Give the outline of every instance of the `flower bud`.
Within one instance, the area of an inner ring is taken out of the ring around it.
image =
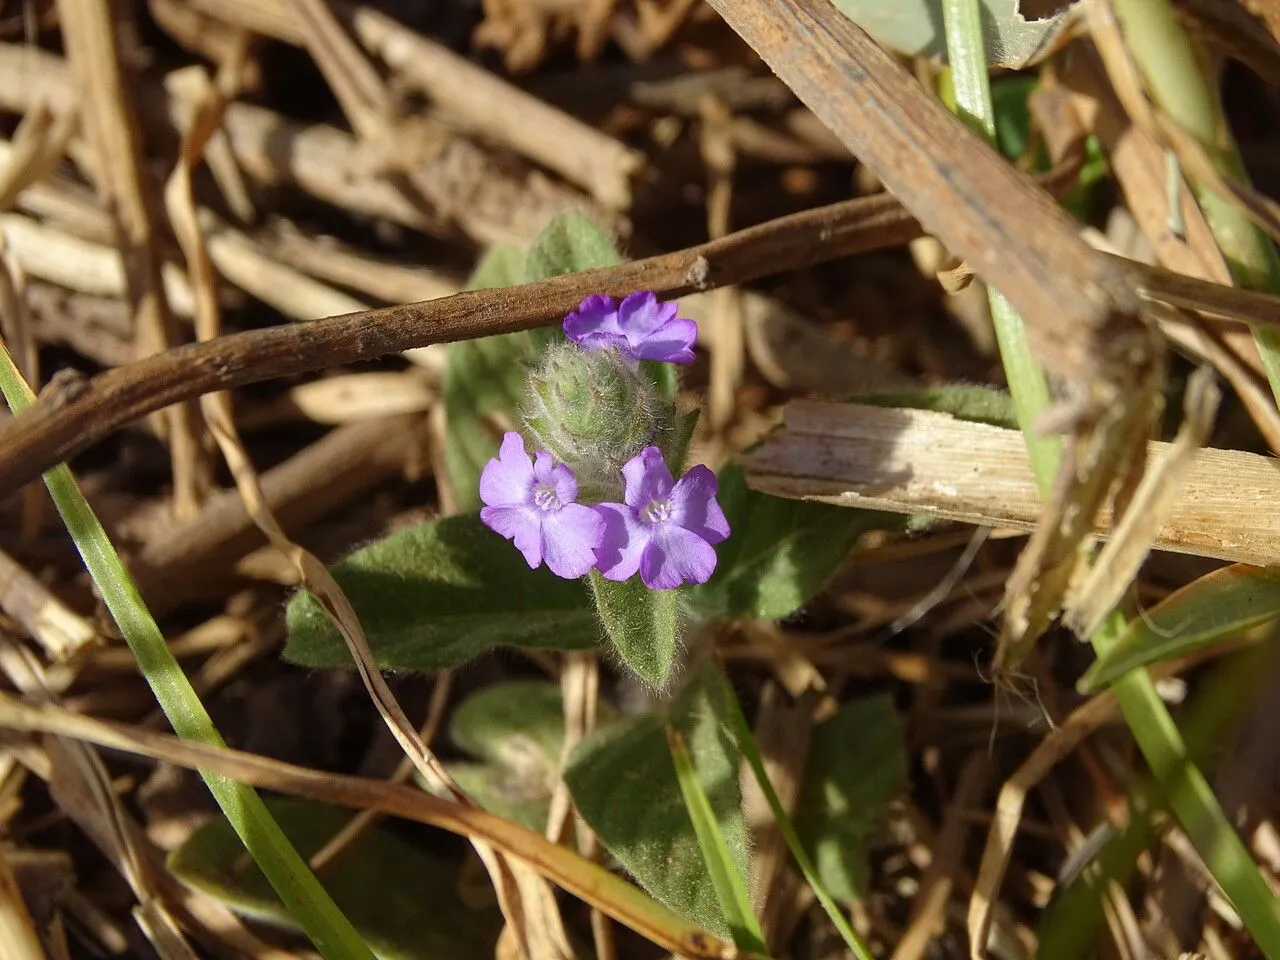
[[[539,368],[531,375],[529,398],[525,408],[525,420],[535,447],[546,450],[573,469],[586,493],[606,495],[619,485],[618,472],[622,464],[646,447],[659,441],[672,429],[675,418],[674,406],[664,401],[647,375],[611,349],[587,352],[570,343],[549,347]]]

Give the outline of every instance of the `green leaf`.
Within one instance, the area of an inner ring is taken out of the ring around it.
[[[678,477],[688,470],[687,456],[701,411],[697,409],[678,416],[673,434],[667,442],[663,451],[664,456],[674,475]]]
[[[493,954],[502,918],[495,906],[471,907],[459,897],[458,864],[417,848],[384,825],[374,827],[328,867],[320,879],[363,938],[382,960],[463,960]],[[168,857],[168,867],[180,880],[223,903],[237,913],[291,929],[297,927],[255,865],[245,860],[244,849],[225,820],[219,818],[198,829]],[[303,857],[317,852],[354,814],[350,811],[292,798],[273,798],[266,804]]]
[[[642,361],[639,368],[647,373],[657,388],[660,396],[665,400],[671,403],[675,402],[679,388],[679,379],[677,366],[673,363],[654,361]]]
[[[593,569],[588,576],[599,616],[607,637],[627,665],[645,682],[658,689],[664,688],[670,678],[676,652],[679,633],[679,590],[652,590],[645,586],[638,574],[623,582],[609,581]]]
[[[1280,569],[1235,564],[1215,571],[1185,586],[1130,622],[1118,641],[1101,656],[1079,681],[1079,689],[1088,693],[1110,684],[1130,671],[1184,654],[1216,641],[1234,636],[1280,618]]]
[[[941,0],[896,0],[892,4],[879,0],[834,0],[836,6],[882,44],[904,55],[945,59],[946,51]],[[992,65],[1020,69],[1036,62],[1053,49],[1053,42],[1068,25],[1068,13],[1064,11],[1036,20],[1028,20],[1020,14],[1018,0],[982,0],[982,24],[988,63]]]
[[[615,266],[621,261],[612,239],[590,218],[578,211],[569,211],[556,216],[538,236],[527,255],[524,282],[532,282],[570,273]]]
[[[995,137],[997,147],[1006,158],[1015,162],[1022,160],[1031,142],[1031,120],[1028,102],[1039,83],[1038,77],[1026,74],[1014,74],[995,78],[991,84],[996,130]],[[1039,172],[1046,168],[1047,155],[1043,149],[1037,149],[1035,164],[1028,172]]]
[[[519,285],[526,282],[525,255],[519,248],[511,244],[500,244],[489,249],[481,258],[468,280],[465,289],[470,290],[494,289]]]
[[[558,766],[563,740],[563,703],[561,691],[557,684],[539,680],[517,680],[487,686],[464,700],[454,711],[449,727],[450,738],[456,746],[479,759],[514,767],[522,767],[532,763],[549,765],[553,772]]]
[[[387,669],[433,670],[461,664],[498,645],[542,649],[579,649],[594,646],[601,636],[585,584],[556,578],[545,566],[532,571],[511,544],[485,527],[475,514],[432,520],[393,535],[356,552],[331,568],[334,576],[352,602],[379,665]],[[287,613],[289,636],[283,654],[288,659],[310,667],[353,666],[342,636],[310,595],[300,592],[290,602]]]
[[[777,619],[790,615],[818,593],[843,562],[859,537],[871,529],[900,529],[906,521],[902,517],[881,512],[857,510],[819,503],[779,498],[748,489],[742,471],[734,465],[720,471],[718,499],[730,524],[731,536],[717,547],[717,570],[706,584],[681,590],[697,612],[707,617]]]
[[[571,755],[564,777],[579,811],[612,854],[657,899],[690,920],[724,936],[731,934],[715,895],[676,776],[665,732],[668,724],[682,736],[740,877],[747,877],[746,833],[738,781],[739,753],[725,722],[729,691],[713,666],[708,665],[692,676],[689,683],[662,712],[619,723],[580,742]]]
[[[520,427],[518,411],[525,396],[528,371],[538,355],[539,342],[531,330],[456,343],[449,346],[442,392],[446,413],[448,442],[445,446],[445,459],[456,503],[460,510],[478,509],[480,505],[478,490],[480,475],[486,462],[497,453],[503,431]]]
[[[558,686],[547,681],[519,681],[495,684],[484,688],[459,704],[451,719],[449,733],[454,744],[482,762],[447,764],[456,781],[487,810],[540,832],[545,828],[551,795],[558,780],[564,732],[562,695]]]
[[[849,702],[815,729],[800,793],[793,816],[797,832],[827,890],[842,901],[861,897],[866,888],[865,842],[883,817],[887,806],[903,789],[906,773],[906,748],[891,697],[882,695]]]
[[[680,734],[668,726],[667,731],[670,751],[678,783],[722,912],[732,932],[735,944],[744,951],[761,954],[768,952],[751,903],[744,876],[731,848],[720,830],[716,813],[698,777],[697,770]]]
[[[852,398],[849,402],[885,408],[917,409],[950,414],[958,419],[1011,429],[1018,429],[1018,424],[1011,397],[1007,391],[972,384],[952,384],[900,393],[883,393]]]

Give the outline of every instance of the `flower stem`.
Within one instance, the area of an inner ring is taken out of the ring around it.
[[[216,746],[224,745],[201,701],[177,662],[121,560],[65,463],[44,474],[45,484],[95,584],[174,731],[181,737]],[[254,790],[224,777],[204,772],[200,774],[227,818],[283,902],[323,956],[331,960],[372,960],[373,954],[300,857]],[[0,389],[15,415],[33,403],[35,396],[19,372],[6,346],[0,341]]]

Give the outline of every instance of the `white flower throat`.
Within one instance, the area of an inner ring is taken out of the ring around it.
[[[656,499],[650,501],[640,512],[641,519],[650,524],[662,523],[671,519],[672,509],[669,499]]]
[[[558,510],[562,505],[556,492],[555,485],[549,482],[535,484],[533,500],[536,506],[544,511]]]

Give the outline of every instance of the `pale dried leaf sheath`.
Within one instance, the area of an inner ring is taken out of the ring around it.
[[[1084,243],[1070,217],[1046,194],[1008,164],[946,109],[828,0],[799,0],[754,4],[711,0],[712,5],[851,151],[875,173],[921,224],[1007,297],[1023,317],[1033,347],[1049,372],[1081,386],[1123,383],[1136,358],[1140,363],[1156,347],[1138,315],[1139,302],[1124,269]]]
[[[958,419],[932,411],[889,409],[836,402],[794,401],[786,407],[786,426],[742,460],[750,487],[778,496],[813,499],[854,507],[923,515],[986,526],[1031,529],[1039,517],[1041,505],[1020,432]],[[1280,563],[1280,518],[1271,507],[1280,500],[1280,465],[1272,458],[1244,452],[1209,448],[1197,452],[1181,490],[1154,540],[1155,548],[1260,565]],[[1149,443],[1151,460],[1164,458],[1170,444]],[[1104,535],[1113,526],[1110,514],[1104,509],[1097,529]]]

